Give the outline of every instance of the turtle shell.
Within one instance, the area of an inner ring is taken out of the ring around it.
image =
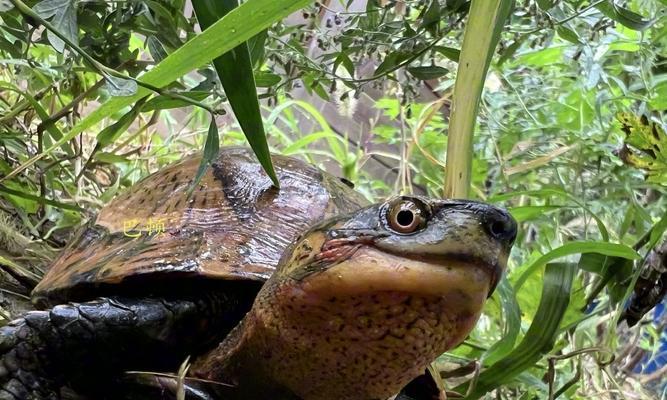
[[[308,226],[331,216],[356,210],[367,203],[364,198],[341,180],[298,159],[276,155],[271,156],[282,188],[275,188],[249,149],[233,147],[222,149],[218,157],[192,192],[188,193],[201,161],[201,157],[190,157],[148,176],[104,207],[93,221],[83,228],[55,262],[33,292],[33,300],[43,307],[71,300],[79,300],[98,295],[98,288],[116,287],[140,280],[144,286],[151,281],[201,277],[208,279],[264,281],[272,274],[285,248]]]

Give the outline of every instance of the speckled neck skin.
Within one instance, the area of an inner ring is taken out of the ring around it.
[[[400,265],[400,258],[361,248],[352,258],[323,273],[299,283],[290,279],[271,281],[263,290],[241,326],[211,356],[199,361],[194,368],[202,378],[238,384],[250,396],[272,395],[275,400],[282,387],[304,400],[384,400],[395,394],[422,371],[435,358],[464,339],[477,320],[488,289],[488,276],[478,269],[450,269],[446,276],[429,276],[420,270],[423,281],[417,282],[424,292],[408,291],[409,285],[396,284],[397,290],[378,290],[370,286],[360,286],[350,292],[336,288],[335,281],[353,269],[366,268],[371,259],[387,265],[393,263],[409,278],[409,266]],[[437,286],[439,294],[423,294],[431,292],[430,282]]]

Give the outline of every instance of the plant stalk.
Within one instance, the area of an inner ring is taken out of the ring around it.
[[[470,189],[472,165],[474,130],[482,92],[487,73],[492,56],[500,37],[503,26],[509,15],[513,5],[513,0],[472,0],[471,7],[465,31],[453,96],[452,113],[449,126],[444,194],[446,198],[468,198]]]

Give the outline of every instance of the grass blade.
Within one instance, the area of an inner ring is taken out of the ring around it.
[[[497,291],[504,318],[504,330],[502,339],[490,347],[483,356],[483,360],[485,364],[492,364],[507,355],[512,350],[519,335],[521,326],[521,311],[513,288],[506,278],[502,278],[498,286]]]
[[[570,255],[590,253],[596,253],[608,256],[619,257],[629,259],[639,259],[640,255],[636,251],[629,247],[622,244],[618,244],[605,242],[583,241],[572,241],[545,254],[526,267],[524,271],[514,285],[515,291],[518,291],[532,273],[536,272],[541,266],[556,259]]]
[[[470,400],[479,398],[490,391],[518,376],[523,371],[534,366],[541,357],[552,349],[555,340],[563,317],[568,307],[574,278],[577,268],[575,263],[564,263],[562,264],[548,264],[545,273],[542,295],[538,309],[531,325],[521,343],[506,357],[502,359],[481,373],[474,389],[466,398]],[[463,393],[467,392],[467,383],[454,388],[456,392]]]
[[[188,191],[189,195],[193,192],[195,188],[199,183],[207,169],[217,157],[219,153],[219,134],[215,119],[213,115],[211,115],[211,119],[204,148],[202,160],[197,173]]]
[[[311,0],[249,0],[232,11],[201,34],[192,39],[171,54],[152,69],[141,76],[140,81],[156,87],[163,87],[193,70],[202,66],[251,38],[277,21],[312,2]],[[112,98],[92,112],[78,123],[56,143],[41,153],[31,158],[4,177],[0,178],[0,182],[15,176],[82,132],[121,109],[135,102],[150,93],[148,89],[139,87],[136,94],[132,96]]]
[[[275,186],[279,188],[279,183],[274,170],[271,159],[259,105],[250,54],[247,43],[247,41],[215,59],[213,63],[234,113],[250,145],[262,166],[273,182]],[[238,6],[238,0],[193,0],[192,5],[202,29],[207,29]]]
[[[12,189],[2,185],[0,185],[0,192],[36,202],[43,205],[47,205],[59,208],[61,209],[74,211],[79,212],[84,212],[84,209],[75,205],[68,204],[64,203],[58,201],[45,198],[32,194]]]

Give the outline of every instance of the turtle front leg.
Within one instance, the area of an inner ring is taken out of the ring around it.
[[[26,320],[31,320],[33,324],[41,322],[47,313],[42,312],[27,313],[24,318],[13,321],[8,325],[0,329],[0,351],[2,355],[0,359],[0,399],[5,400],[47,399],[59,399],[59,387],[56,382],[62,381],[62,376],[49,366],[49,361],[42,358],[39,350],[45,346],[39,334],[39,329],[32,328]]]
[[[65,384],[86,393],[108,393],[108,384],[124,370],[139,369],[154,371],[174,371],[187,356],[202,351],[213,342],[223,338],[249,305],[240,306],[237,301],[227,300],[212,296],[203,296],[193,300],[102,298],[91,302],[60,305],[50,310],[30,312],[0,329],[0,400],[35,400],[60,399],[59,389]],[[93,398],[100,399],[100,394]]]

